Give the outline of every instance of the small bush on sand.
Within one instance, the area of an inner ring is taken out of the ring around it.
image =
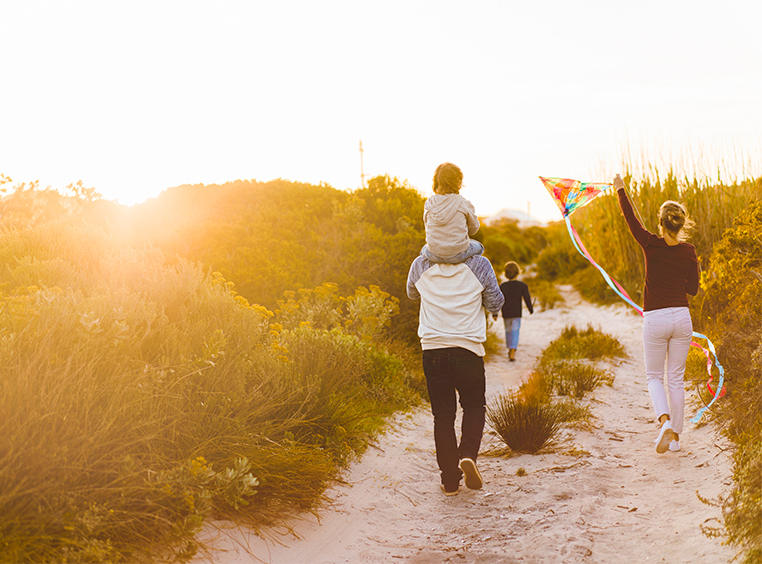
[[[559,337],[552,342],[543,352],[540,360],[544,364],[557,360],[583,359],[597,360],[607,358],[621,358],[627,356],[623,347],[615,338],[596,329],[590,325],[586,329],[581,331],[575,326],[567,326]]]
[[[556,406],[551,403],[542,403],[528,402],[522,398],[501,395],[487,407],[487,417],[489,424],[512,451],[533,454],[550,444],[557,435],[561,427],[562,421]]]

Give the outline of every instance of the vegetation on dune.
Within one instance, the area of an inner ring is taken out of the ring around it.
[[[249,302],[220,274],[177,256],[167,259],[159,248],[135,249],[121,245],[84,219],[91,205],[85,200],[66,200],[68,211],[59,220],[34,219],[41,202],[25,193],[27,208],[6,206],[0,230],[0,360],[3,376],[0,380],[0,562],[84,562],[186,560],[197,550],[195,535],[205,520],[218,516],[256,527],[280,522],[291,513],[316,508],[326,486],[352,457],[362,452],[390,414],[418,402],[425,387],[409,347],[389,340],[388,329],[400,309],[398,301],[375,285],[361,286],[342,296],[331,283],[283,295],[275,312]]]
[[[397,338],[416,339],[418,304],[406,298],[405,283],[411,261],[418,255],[425,241],[423,221],[424,197],[405,183],[387,175],[369,179],[368,187],[350,192],[335,189],[327,185],[318,186],[281,180],[267,182],[239,181],[218,185],[181,186],[170,189],[136,208],[117,225],[132,246],[147,244],[161,248],[169,258],[176,255],[211,266],[229,280],[235,280],[237,291],[249,301],[274,310],[283,292],[317,287],[325,283],[335,283],[341,296],[351,294],[358,287],[377,286],[398,299],[400,311],[389,329]]]
[[[704,321],[706,332],[716,345],[718,355],[726,371],[726,395],[713,406],[710,415],[723,425],[727,435],[736,445],[734,456],[734,488],[725,503],[725,524],[730,540],[747,550],[745,563],[762,562],[762,411],[762,202],[752,201],[737,217],[733,225],[713,248],[708,267],[701,275],[702,293],[695,309]],[[708,377],[697,353],[693,378],[703,383]],[[702,401],[709,402],[712,395],[703,386]],[[717,385],[717,372],[713,382]]]
[[[592,360],[609,359],[626,356],[624,349],[620,343],[613,337],[589,325],[584,330],[580,330],[575,325],[564,327],[560,336],[552,342],[541,354],[540,363],[546,363],[556,361],[566,361],[572,359],[588,359]]]
[[[5,189],[12,181],[0,174],[0,335],[0,562],[82,562],[188,560],[197,548],[194,536],[206,519],[221,517],[256,527],[277,523],[290,513],[317,508],[326,487],[383,426],[385,417],[426,397],[416,337],[418,305],[404,295],[409,265],[425,241],[422,218],[424,197],[405,183],[388,176],[373,178],[366,189],[350,191],[280,180],[176,187],[133,209],[100,199],[95,190],[76,182],[60,194],[32,183]],[[701,291],[690,303],[695,328],[711,337],[726,371],[727,394],[708,413],[734,442],[734,489],[723,502],[728,540],[746,549],[746,562],[758,562],[762,553],[762,485],[760,481],[762,425],[762,178],[729,184],[691,180],[651,169],[651,177],[624,179],[645,226],[655,232],[657,207],[667,198],[683,201],[698,224],[692,238],[702,267]],[[563,426],[584,424],[592,416],[582,400],[595,387],[612,381],[596,360],[625,354],[617,341],[595,329],[568,327],[546,350],[519,392],[490,404],[490,425],[514,451],[536,452],[549,445]],[[562,300],[554,284],[573,283],[586,299],[607,304],[620,300],[572,245],[563,222],[521,231],[514,221],[483,227],[477,235],[498,274],[509,259],[534,268],[529,290],[543,309]],[[613,193],[576,212],[572,221],[588,249],[637,302],[642,300],[643,255],[630,236]],[[707,403],[705,359],[696,350],[689,354],[688,374]],[[499,337],[486,344],[494,352]]]
[[[502,273],[505,265],[510,260],[524,266],[533,263],[539,254],[547,245],[545,229],[535,226],[524,229],[519,228],[516,220],[505,220],[493,224],[482,224],[474,238],[482,242],[485,248],[485,254],[489,259],[497,273]]]

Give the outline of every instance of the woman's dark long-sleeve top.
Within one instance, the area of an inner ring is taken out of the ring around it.
[[[524,282],[515,279],[504,282],[500,285],[500,289],[505,299],[501,312],[504,319],[522,317],[522,298],[531,314],[534,312],[528,287]]]
[[[688,307],[687,294],[696,295],[699,284],[698,261],[694,246],[683,242],[671,246],[662,238],[645,229],[635,215],[632,205],[624,189],[620,189],[617,193],[620,206],[632,235],[643,250],[645,256],[644,311],[648,311],[672,307]]]

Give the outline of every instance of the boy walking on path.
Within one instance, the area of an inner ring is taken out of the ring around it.
[[[500,285],[500,289],[505,299],[502,309],[502,315],[504,323],[506,340],[510,362],[515,361],[515,354],[518,346],[522,315],[522,298],[530,313],[533,314],[533,307],[528,287],[523,281],[516,280],[521,271],[517,263],[510,261],[505,265],[504,274],[508,280]]]
[[[434,433],[437,461],[441,476],[441,486],[446,496],[456,495],[459,491],[461,479],[465,476],[465,485],[471,489],[481,489],[483,481],[476,464],[485,422],[486,404],[485,392],[486,384],[483,358],[487,327],[484,309],[496,315],[504,302],[491,263],[484,257],[477,254],[458,264],[434,263],[422,254],[412,262],[407,281],[408,298],[421,301],[418,333],[423,351],[423,365],[434,421]],[[458,396],[463,412],[460,443],[456,438],[455,423]]]

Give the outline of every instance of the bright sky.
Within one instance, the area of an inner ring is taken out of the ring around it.
[[[345,189],[361,185],[359,141],[363,140],[365,177],[383,174],[399,177],[429,195],[433,170],[444,160],[458,164],[464,172],[464,196],[474,202],[478,215],[490,215],[504,208],[528,209],[541,220],[561,219],[538,175],[604,182],[620,170],[627,147],[634,160],[685,165],[692,173],[700,166],[728,168],[732,174],[760,174],[762,127],[762,47],[758,29],[762,8],[755,2],[638,1],[634,2],[548,0],[543,2],[435,0],[108,1],[0,0],[0,172],[18,182],[40,181],[41,187],[61,188],[77,180],[122,203],[134,204],[177,184],[284,178]]]

